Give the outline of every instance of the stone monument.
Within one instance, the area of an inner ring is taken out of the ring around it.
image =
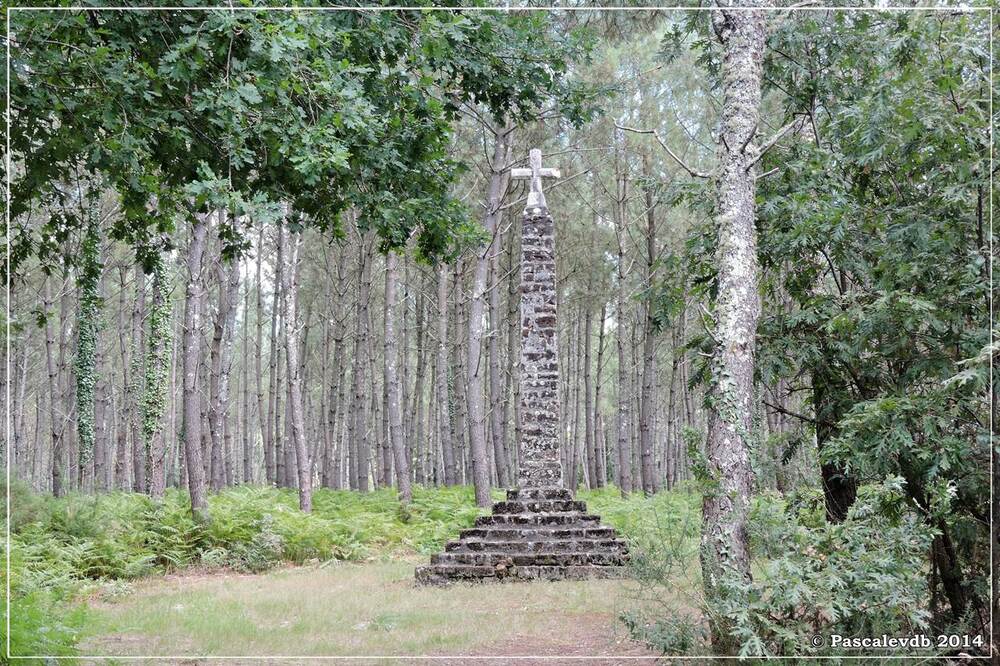
[[[541,151],[530,150],[530,169],[512,169],[512,178],[530,179],[530,190],[523,216],[521,260],[521,431],[518,488],[507,491],[507,500],[495,503],[489,516],[478,517],[474,528],[462,530],[459,539],[446,544],[445,552],[433,555],[430,564],[416,568],[416,578],[419,583],[440,584],[456,581],[509,581],[535,579],[573,579],[622,576],[628,548],[611,527],[601,526],[599,516],[587,513],[585,502],[574,500],[571,491],[563,486],[559,449],[560,409],[558,391],[557,297],[555,267],[554,222],[548,211],[542,187],[542,178],[559,178],[559,170],[541,168]]]

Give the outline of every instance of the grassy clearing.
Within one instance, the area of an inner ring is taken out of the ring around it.
[[[528,586],[426,590],[412,585],[412,567],[484,513],[474,505],[472,487],[416,488],[413,504],[403,511],[390,489],[363,494],[342,491],[317,490],[312,515],[299,513],[294,490],[255,487],[231,488],[209,498],[210,521],[203,525],[191,520],[186,494],[172,490],[161,502],[131,493],[55,498],[40,495],[12,486],[12,654],[71,654],[80,636],[113,636],[120,644],[116,648],[101,642],[106,654],[137,654],[131,644],[186,647],[180,636],[200,636],[198,626],[205,626],[204,640],[191,638],[194,654],[240,645],[243,654],[274,654],[282,645],[304,648],[295,654],[360,654],[401,641],[397,653],[481,649],[488,632],[476,630],[478,617],[488,624],[498,619],[487,603],[478,614],[471,610],[497,595],[511,606],[498,605],[507,638],[519,636],[523,626],[507,617],[531,617],[531,607],[567,609],[560,622],[574,626],[573,611],[613,626],[619,609],[606,604],[620,598],[618,583],[538,584],[545,590],[529,595]],[[578,495],[639,548],[666,535],[688,543],[697,531],[698,496],[684,491],[622,499],[614,488]],[[177,593],[193,595],[194,603],[180,618],[167,601],[177,574],[195,571],[200,585]],[[308,565],[299,573],[283,569],[264,576],[239,577],[240,573],[261,573],[287,563]],[[340,622],[365,628],[336,634]],[[406,642],[410,625],[414,636],[425,634],[429,638]],[[391,625],[400,634],[389,636],[378,628]],[[566,625],[559,625],[552,636],[566,634]],[[368,567],[350,567],[345,562],[367,562]],[[309,632],[317,632],[314,642],[303,642]],[[507,613],[514,607],[526,609],[526,614]],[[538,617],[531,626],[548,626]],[[343,647],[331,652],[331,641]],[[118,623],[118,616],[136,625]],[[170,633],[174,622],[181,633]]]
[[[147,655],[268,655],[295,656],[318,655],[405,655],[536,654],[541,646],[557,654],[647,654],[626,640],[626,631],[615,619],[632,602],[627,582],[597,581],[498,585],[458,585],[445,588],[417,587],[413,580],[413,567],[421,561],[414,558],[400,561],[289,568],[258,576],[218,575],[173,576],[139,583],[132,594],[109,603],[94,603],[90,627],[94,634],[82,646],[90,654]]]

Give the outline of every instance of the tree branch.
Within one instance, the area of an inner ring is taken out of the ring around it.
[[[759,148],[756,155],[745,168],[748,171],[782,138],[790,131],[796,127],[800,127],[803,121],[803,116],[796,116],[793,120],[782,128],[770,139]]]
[[[668,153],[673,160],[693,177],[706,179],[710,178],[710,174],[697,171],[688,166],[680,157],[673,152],[655,130],[644,130],[620,125],[615,121],[615,127],[620,130],[627,131],[639,134],[652,134],[656,139],[664,150]]]

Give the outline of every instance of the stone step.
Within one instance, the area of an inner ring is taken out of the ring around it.
[[[601,519],[597,515],[572,512],[564,513],[515,513],[481,516],[476,519],[475,525],[479,527],[508,526],[523,526],[530,525],[551,526],[558,525],[580,527],[596,527]]]
[[[606,566],[624,565],[627,560],[627,554],[619,552],[537,552],[524,554],[514,553],[482,552],[447,552],[431,555],[431,565],[448,565],[455,564],[485,566],[575,566],[589,565]]]
[[[487,527],[469,527],[459,532],[458,539],[492,539],[498,541],[530,540],[539,539],[612,539],[615,535],[615,528],[589,523],[583,523],[576,525],[571,523],[562,525],[510,525]]]
[[[573,500],[572,494],[568,489],[555,487],[547,488],[531,488],[511,489],[507,490],[507,500],[513,501],[538,500]]]
[[[615,537],[615,532],[613,528],[599,525],[592,526],[558,525],[539,525],[514,526],[474,527],[461,530],[459,539],[475,539],[505,541],[547,539],[605,539]]]
[[[475,539],[471,538],[448,542],[445,546],[445,552],[492,552],[514,554],[524,554],[540,552],[582,552],[627,553],[627,545],[624,540],[612,538],[602,539],[559,539],[515,540]]]
[[[513,501],[503,501],[495,503],[492,510],[494,514],[548,513],[577,512],[586,511],[586,503],[582,501],[568,500],[515,500]]]
[[[456,582],[513,582],[529,580],[575,580],[621,578],[628,574],[625,566],[594,566],[590,565],[570,566],[558,566],[538,565],[506,567],[508,566],[495,567],[478,565],[445,564],[437,565],[418,566],[415,573],[418,582],[424,584],[436,584],[443,585]]]

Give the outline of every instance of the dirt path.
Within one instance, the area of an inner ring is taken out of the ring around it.
[[[139,663],[209,663],[198,655],[237,657],[228,663],[277,664],[315,664],[321,656],[349,657],[348,664],[519,664],[657,664],[656,654],[629,639],[617,616],[631,603],[627,581],[540,582],[499,585],[457,585],[442,589],[415,586],[412,561],[373,563],[291,568],[253,577],[220,572],[152,578],[136,583],[129,594],[109,600],[93,600],[91,631],[82,643],[83,655],[132,656],[162,655],[167,659],[150,659]],[[270,659],[239,660],[239,656],[289,655]]]

